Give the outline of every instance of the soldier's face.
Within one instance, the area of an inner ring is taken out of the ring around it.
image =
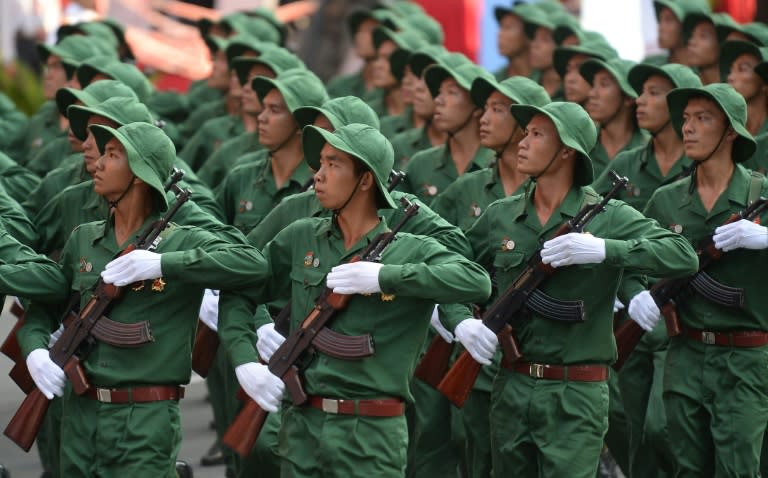
[[[416,83],[418,79],[412,72],[409,66],[405,65],[403,77],[401,84],[401,93],[402,99],[405,104],[413,104],[413,96]]]
[[[379,23],[373,19],[369,18],[361,22],[354,36],[354,48],[357,55],[364,59],[368,59],[372,58],[376,55],[376,51],[374,47],[372,35],[373,31]]]
[[[454,131],[464,125],[468,120],[470,115],[474,114],[476,107],[472,101],[469,92],[461,87],[453,78],[447,78],[440,84],[439,93],[435,100],[434,124],[436,128],[442,131]]]
[[[333,132],[335,129],[332,124],[324,114],[319,113],[315,119],[313,125],[326,130]]]
[[[227,57],[224,51],[219,50],[213,55],[212,70],[211,74],[207,80],[207,85],[212,88],[215,89],[223,90],[227,88],[229,84],[229,79]]]
[[[98,160],[101,155],[97,147],[94,137],[89,128],[87,130],[87,135],[82,144],[85,168],[89,175],[93,176],[95,174]],[[121,126],[108,118],[97,115],[91,115],[87,121],[87,125],[103,125],[115,128]]]
[[[592,119],[597,122],[608,120],[615,116],[618,111],[623,105],[626,99],[617,82],[607,71],[602,70],[595,74],[589,96],[586,109]]]
[[[517,127],[517,123],[510,112],[510,107],[513,102],[508,98],[495,90],[489,97],[486,102],[482,116],[480,118],[480,143],[484,146],[493,150],[498,151],[504,148],[510,141]]]
[[[579,71],[580,65],[590,57],[582,54],[576,54],[570,58],[566,66],[566,71],[563,79],[565,99],[570,102],[584,104],[587,100],[591,86],[581,75]]]
[[[644,82],[642,92],[636,100],[637,107],[636,112],[636,117],[639,127],[655,133],[669,121],[669,112],[666,100],[666,94],[675,87],[670,80],[662,76],[653,75]]]
[[[54,99],[56,91],[59,89],[67,86],[67,81],[66,72],[60,58],[55,55],[49,55],[44,66],[43,83],[44,92],[46,99]]]
[[[397,86],[398,82],[392,73],[389,59],[391,55],[398,47],[391,41],[384,41],[377,50],[376,57],[373,63],[373,67],[372,82],[376,88],[390,89]]]
[[[708,22],[700,22],[695,27],[689,40],[687,45],[689,62],[690,66],[705,67],[717,64],[720,52],[718,40],[714,25]]]
[[[708,158],[716,149],[730,148],[735,136],[731,131],[725,115],[715,103],[706,98],[693,98],[688,101],[683,113],[683,124],[682,128],[685,153],[690,159],[702,161]]]
[[[235,98],[242,98],[242,91],[243,89],[240,83],[236,73],[233,68],[229,73],[229,84],[228,91],[231,96]]]
[[[682,25],[673,12],[668,7],[662,7],[659,13],[658,24],[658,42],[660,47],[666,49],[671,49],[679,46],[682,42],[681,38],[682,32]]]
[[[509,14],[502,17],[499,26],[499,31],[497,37],[497,42],[499,54],[506,57],[510,57],[515,56],[529,47],[529,42],[524,29],[524,25],[521,19],[515,15]]]
[[[756,57],[750,54],[742,54],[735,59],[731,66],[730,72],[727,77],[727,83],[730,85],[748,101],[765,94],[766,86],[761,77],[755,73],[754,68],[760,62]]]
[[[434,113],[435,106],[434,101],[428,89],[423,77],[416,77],[414,81],[413,96],[413,103],[414,113],[420,118],[431,119]]]
[[[275,75],[273,71],[264,65],[255,65],[250,69],[247,81],[242,86],[241,104],[242,106],[243,112],[253,115],[258,115],[262,110],[262,105],[258,97],[252,87],[252,80],[258,76],[263,76],[269,78],[275,78]]]
[[[264,98],[263,103],[264,107],[258,118],[258,123],[259,143],[271,150],[287,142],[291,136],[296,136],[300,135],[300,131],[294,118],[284,101],[284,100],[278,89],[271,89]]]
[[[539,114],[533,117],[527,126],[525,137],[519,142],[517,168],[519,172],[534,176],[538,175],[543,172],[554,156],[559,153],[562,146],[559,135],[553,122],[547,116]],[[555,171],[562,165],[560,161],[554,160],[547,170],[547,174]]]
[[[531,67],[535,69],[544,70],[550,68],[552,65],[554,50],[556,46],[551,30],[540,27],[536,31],[534,37],[530,42],[531,62]]]
[[[359,179],[355,172],[354,161],[350,156],[326,143],[320,152],[320,166],[314,176],[314,186],[316,196],[323,207],[327,209],[337,209],[343,206],[353,192],[356,184]]]
[[[113,138],[106,144],[104,154],[99,157],[96,164],[96,170],[94,176],[94,190],[96,193],[110,201],[116,200],[126,189],[133,180],[133,174],[129,168],[126,151],[120,142]]]

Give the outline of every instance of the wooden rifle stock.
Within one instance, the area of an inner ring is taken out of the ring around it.
[[[26,396],[21,405],[5,429],[4,434],[26,452],[30,449],[36,437],[49,406],[49,401],[38,388],[33,388],[33,390]]]
[[[453,349],[453,343],[449,343],[438,334],[436,334],[431,341],[430,344],[414,372],[414,376],[431,386],[436,388],[447,372]]]
[[[0,347],[0,352],[7,356],[10,359],[15,362],[19,361],[23,358],[17,337],[17,333],[24,324],[24,318],[23,313],[18,319],[5,339]]]
[[[192,369],[201,377],[206,378],[213,363],[220,343],[218,333],[210,328],[202,321],[198,320],[197,328],[192,355]]]

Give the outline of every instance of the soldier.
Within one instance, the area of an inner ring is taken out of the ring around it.
[[[494,10],[494,14],[499,26],[499,32],[497,38],[498,53],[508,59],[508,64],[494,73],[495,78],[500,81],[508,77],[517,76],[531,77],[535,70],[531,69],[529,40],[525,30],[525,22],[530,21],[535,14],[531,12],[538,8],[534,5],[514,3],[512,8],[498,6]]]
[[[689,12],[683,21],[683,37],[686,42],[687,50],[688,65],[697,68],[700,77],[704,85],[720,82],[719,58],[720,48],[716,29],[718,25],[733,23],[732,19],[725,13],[705,13]]]
[[[94,189],[109,201],[111,214],[108,219],[82,225],[74,230],[60,258],[62,294],[82,293],[81,305],[90,299],[89,290],[100,275],[106,283],[126,288],[124,296],[110,308],[110,318],[117,322],[134,323],[145,318],[155,340],[133,348],[125,348],[96,340],[83,363],[91,388],[81,397],[68,390],[63,405],[61,476],[176,476],[175,461],[181,442],[178,401],[191,374],[191,344],[204,287],[249,287],[262,280],[266,271],[263,258],[257,250],[246,245],[227,242],[201,229],[172,224],[161,234],[155,251],[137,250],[113,260],[119,251],[131,242],[168,207],[163,185],[176,155],[172,143],[158,127],[144,123],[132,123],[116,129],[95,125],[90,128],[103,155],[97,161]],[[54,308],[35,306],[30,307],[25,326],[19,331],[19,340],[31,374],[37,386],[49,399],[64,393],[64,372],[48,357],[48,334],[58,326]],[[126,432],[135,438],[125,440]]]
[[[490,293],[490,281],[483,271],[458,254],[452,253],[431,238],[403,233],[385,250],[381,263],[363,261],[343,265],[389,225],[378,216],[377,209],[396,207],[384,184],[393,164],[393,152],[387,140],[371,126],[351,124],[331,133],[310,125],[304,135],[306,158],[315,173],[315,191],[324,208],[335,211],[333,217],[305,219],[295,222],[282,231],[265,248],[274,280],[255,295],[263,297],[290,294],[292,309],[291,328],[296,327],[313,306],[313,300],[327,285],[339,294],[355,294],[348,306],[334,319],[334,331],[345,334],[371,333],[377,348],[374,355],[363,360],[342,360],[319,354],[304,371],[305,387],[310,397],[307,407],[285,406],[280,436],[283,476],[403,476],[406,464],[407,434],[403,403],[411,398],[408,386],[435,302],[482,300]],[[277,411],[283,391],[283,382],[269,372],[266,366],[256,363],[253,345],[253,324],[240,317],[227,317],[222,309],[221,335],[237,365],[236,372],[241,386],[264,410]]]
[[[683,35],[683,21],[689,13],[699,13],[708,14],[712,11],[707,0],[653,0],[658,27],[658,45],[669,52],[665,55],[657,55],[647,58],[642,62],[657,65],[668,63],[676,63],[690,66],[687,56],[687,40]]]
[[[596,140],[596,129],[580,105],[556,102],[544,106],[512,105],[511,110],[518,124],[526,128],[526,137],[519,143],[518,170],[531,176],[535,181],[527,193],[499,200],[489,207],[467,233],[479,264],[495,268],[499,291],[504,291],[540,247],[543,262],[557,269],[539,288],[542,293],[564,302],[571,311],[583,311],[584,322],[567,323],[547,317],[541,309],[528,311],[529,317],[513,324],[524,362],[502,362],[491,392],[491,441],[495,476],[550,476],[595,477],[608,421],[608,366],[617,356],[612,331],[613,302],[624,270],[674,275],[690,274],[696,267],[696,256],[689,245],[620,201],[612,201],[586,228],[587,234],[571,233],[551,239],[553,231],[587,205],[601,200],[587,185],[592,182],[592,165],[588,154]],[[496,335],[479,320],[470,319],[445,324],[478,362],[489,365],[498,343]],[[639,292],[643,286],[634,283],[620,294]]]
[[[759,47],[755,44],[747,41],[729,40],[721,45],[720,68],[721,80],[729,84],[744,97],[747,103],[747,130],[756,138],[768,133],[768,86],[755,71],[755,67],[762,61],[768,60],[768,47]]]
[[[566,101],[577,103],[586,108],[591,86],[580,74],[579,68],[587,59],[596,58],[604,61],[616,57],[618,53],[603,39],[588,39],[578,45],[559,46],[555,49],[553,61],[554,67],[561,78],[563,83],[563,96]]]
[[[706,268],[716,290],[727,286],[744,297],[742,306],[728,306],[706,291],[694,288],[677,302],[677,312],[683,332],[671,339],[667,355],[664,386],[664,403],[667,414],[670,449],[674,459],[674,477],[759,476],[760,449],[768,418],[766,375],[762,372],[768,350],[768,321],[765,315],[762,262],[767,258],[768,229],[760,225],[767,217],[765,213],[755,222],[742,219],[723,226],[731,214],[744,209],[751,202],[768,193],[768,185],[762,175],[750,172],[738,164],[752,156],[755,149],[754,139],[746,129],[747,109],[744,99],[730,85],[716,84],[702,87],[672,90],[667,97],[672,124],[684,143],[686,155],[696,162],[694,175],[656,190],[644,212],[695,245],[713,233],[714,247],[724,252],[723,257]],[[658,308],[648,292],[644,292],[630,302],[629,313],[658,320]]]

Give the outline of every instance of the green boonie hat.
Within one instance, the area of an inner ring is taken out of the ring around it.
[[[283,36],[280,30],[271,23],[263,18],[259,17],[252,17],[247,15],[243,15],[222,21],[222,25],[230,31],[230,33],[247,34],[261,41],[272,43],[276,45],[281,45]]]
[[[588,60],[581,64],[579,71],[582,76],[588,83],[593,84],[594,77],[599,71],[604,70],[610,74],[619,85],[623,93],[631,98],[636,98],[637,94],[628,81],[628,75],[629,71],[635,64],[635,62],[618,58],[609,59],[605,61],[593,58]]]
[[[105,24],[100,22],[84,22],[80,23],[60,26],[57,31],[57,39],[59,40],[71,35],[82,35],[96,39],[106,41],[110,47],[116,50],[119,45],[119,40],[112,28]]]
[[[251,17],[256,17],[266,21],[271,24],[273,28],[279,32],[280,36],[279,44],[285,44],[288,34],[288,30],[285,24],[277,18],[273,10],[265,7],[257,7],[244,11],[245,14]]]
[[[292,114],[299,108],[306,106],[320,106],[330,99],[321,80],[311,71],[303,69],[287,70],[278,77],[274,79],[258,76],[252,80],[251,85],[261,102],[272,89],[277,89],[281,94],[288,109]]]
[[[396,14],[383,8],[368,9],[366,8],[360,8],[351,12],[347,18],[347,27],[348,25],[350,35],[354,37],[361,23],[368,19],[372,19],[376,21],[381,25],[385,26],[393,30],[398,30],[403,22],[398,19]]]
[[[71,79],[76,77],[77,69],[84,63],[96,64],[109,63],[119,60],[114,55],[110,54],[107,55],[103,54],[98,54],[81,61],[76,61],[62,60],[62,64],[66,72],[67,78]]]
[[[126,40],[125,35],[125,29],[123,25],[111,18],[104,18],[97,21],[109,27],[113,32],[118,41],[119,45],[125,49],[126,59],[132,60],[136,58],[135,57],[129,45]]]
[[[491,74],[479,66],[472,63],[466,63],[455,66],[449,66],[444,63],[438,63],[428,67],[424,73],[424,79],[432,97],[437,97],[441,83],[448,78],[452,78],[458,83],[460,87],[469,92],[473,83],[479,77],[492,78]]]
[[[399,51],[392,52],[394,58],[390,61],[401,62],[406,56],[405,64],[410,67],[412,73],[420,78],[424,71],[428,66],[439,62],[448,52],[442,46],[425,45],[407,55],[399,53]]]
[[[426,14],[413,14],[408,16],[404,16],[407,25],[429,44],[436,45],[442,45],[445,37],[443,28],[439,22],[432,17]]]
[[[131,88],[136,94],[141,102],[147,101],[152,94],[154,89],[151,83],[141,71],[134,65],[117,61],[102,63],[96,63],[89,60],[82,63],[77,70],[77,76],[79,83],[83,86],[90,84],[95,75],[100,73],[123,83]]]
[[[313,123],[319,114],[323,114],[330,122],[335,130],[349,124],[357,123],[369,125],[377,129],[381,128],[378,116],[372,108],[360,98],[355,96],[342,96],[330,100],[326,102],[321,106],[303,106],[294,111],[293,115],[300,127],[304,127]]]
[[[63,88],[59,89],[56,93],[55,99],[59,113],[63,116],[67,116],[67,108],[78,101],[87,106],[94,106],[111,98],[116,97],[130,98],[138,101],[138,97],[129,87],[118,81],[114,80],[104,80],[88,85],[85,89]]]
[[[277,77],[284,71],[296,69],[306,69],[305,64],[296,56],[283,48],[274,46],[272,49],[266,51],[257,57],[237,57],[232,62],[232,66],[235,71],[241,86],[246,84],[251,68],[256,65],[262,65],[272,70]]]
[[[586,112],[580,105],[570,102],[552,102],[541,107],[529,105],[511,105],[511,112],[521,127],[526,128],[533,117],[539,114],[545,115],[553,122],[562,143],[578,152],[582,159],[576,167],[574,174],[574,183],[578,185],[586,185],[591,184],[594,178],[592,163],[589,153],[594,147],[597,141],[598,133],[594,123]]]
[[[164,184],[170,174],[176,154],[175,148],[170,138],[159,128],[152,124],[142,122],[126,124],[117,129],[102,125],[91,125],[90,129],[95,138],[99,150],[103,155],[107,143],[114,138],[118,140],[125,149],[129,168],[136,177],[140,179],[156,192],[160,210],[166,210],[168,205],[165,193]]]
[[[529,39],[533,39],[538,28],[550,29],[553,33],[558,27],[563,28],[568,28],[574,31],[581,30],[578,21],[574,16],[564,12],[548,13],[543,11],[540,4],[536,4],[539,8],[540,13],[538,17],[524,23],[525,31],[526,35]]]
[[[87,136],[88,119],[93,115],[102,116],[120,125],[138,122],[149,123],[154,123],[153,119],[147,107],[133,98],[121,97],[114,97],[92,106],[72,105],[67,109],[67,115],[70,120],[70,127],[74,135],[79,139],[84,141]]]
[[[730,72],[732,64],[737,58],[743,54],[749,54],[753,56],[759,61],[763,61],[768,59],[768,48],[759,46],[751,42],[736,40],[727,41],[721,45],[719,64],[721,81],[727,84],[727,78]]]
[[[723,44],[726,40],[728,35],[734,32],[738,32],[748,37],[749,41],[755,43],[759,46],[768,46],[768,25],[760,22],[754,22],[743,25],[737,23],[725,25],[720,25],[716,26],[719,43]]]
[[[484,107],[488,99],[494,91],[497,91],[517,104],[527,104],[537,106],[542,106],[549,103],[551,100],[545,89],[540,85],[534,81],[526,77],[520,76],[514,76],[499,82],[492,78],[481,77],[474,80],[471,87],[470,95],[474,103],[480,108]]]
[[[326,142],[336,149],[357,158],[367,166],[374,176],[378,191],[378,200],[379,208],[398,208],[387,189],[388,178],[394,164],[394,150],[389,140],[374,127],[362,124],[350,124],[337,129],[333,133],[312,125],[304,127],[302,137],[305,160],[313,170],[318,170],[320,166],[320,153]]]
[[[396,32],[385,27],[379,26],[373,30],[373,41],[374,47],[378,50],[385,41],[391,41],[396,45],[397,49],[392,54],[389,59],[391,73],[399,82],[403,78],[405,67],[405,63],[401,58],[409,56],[411,52],[419,48],[424,45],[424,39],[413,31],[404,31]],[[398,55],[394,55],[397,51]]]
[[[721,83],[716,83],[696,88],[681,88],[670,91],[667,96],[667,103],[669,108],[671,121],[678,136],[682,139],[683,113],[690,99],[703,97],[717,104],[726,116],[730,125],[739,137],[734,141],[732,159],[736,162],[741,162],[750,158],[756,150],[756,143],[753,137],[746,129],[747,107],[744,99],[732,86]]]
[[[37,44],[38,55],[44,64],[50,55],[54,55],[60,58],[63,63],[68,63],[78,65],[85,60],[98,55],[107,54],[111,53],[105,50],[102,43],[82,35],[72,35],[63,38],[60,42],[54,45]],[[113,50],[111,56],[116,57]]]
[[[499,24],[506,15],[514,15],[521,19],[524,23],[529,20],[536,20],[539,10],[534,4],[528,3],[523,3],[521,4],[516,4],[510,8],[500,6],[494,7],[494,16]]]
[[[410,15],[425,15],[424,9],[418,4],[410,0],[382,0],[374,3],[374,8],[387,9],[403,17],[406,17]]]
[[[697,25],[703,22],[710,22],[715,28],[736,27],[737,25],[733,19],[727,13],[688,13],[682,23],[682,35],[685,43],[687,43]]]
[[[565,77],[568,63],[575,55],[584,55],[594,59],[597,59],[605,61],[619,57],[616,51],[606,40],[589,39],[578,45],[559,46],[555,48],[553,56],[553,66],[561,78]]]
[[[175,91],[155,91],[145,104],[151,112],[160,118],[166,119],[173,123],[180,124],[188,117],[189,113],[188,97]]]
[[[702,86],[700,78],[691,68],[683,65],[671,63],[660,66],[646,63],[640,63],[631,68],[628,74],[628,81],[639,97],[642,93],[644,84],[651,76],[660,76],[666,78],[672,83],[674,88],[693,88]]]
[[[245,56],[250,53],[254,53],[258,56],[264,53],[268,50],[276,48],[281,48],[276,45],[271,43],[261,41],[247,34],[238,34],[229,38],[225,51],[226,55],[231,68],[234,59],[238,57]]]
[[[700,13],[707,14],[711,13],[711,8],[708,0],[653,0],[654,7],[657,19],[658,19],[662,8],[669,8],[678,20],[682,23],[687,15],[693,13]]]

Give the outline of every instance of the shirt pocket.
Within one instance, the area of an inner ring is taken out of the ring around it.
[[[316,299],[325,290],[325,280],[327,272],[324,270],[310,266],[308,267],[301,266],[299,267],[294,267],[290,274],[292,285],[292,293],[291,300],[295,305],[299,305],[303,311],[307,311],[313,306]]]
[[[494,289],[498,289],[500,284],[505,287],[515,279],[525,262],[526,256],[521,252],[517,251],[499,252],[494,258],[493,267],[490,273]]]

